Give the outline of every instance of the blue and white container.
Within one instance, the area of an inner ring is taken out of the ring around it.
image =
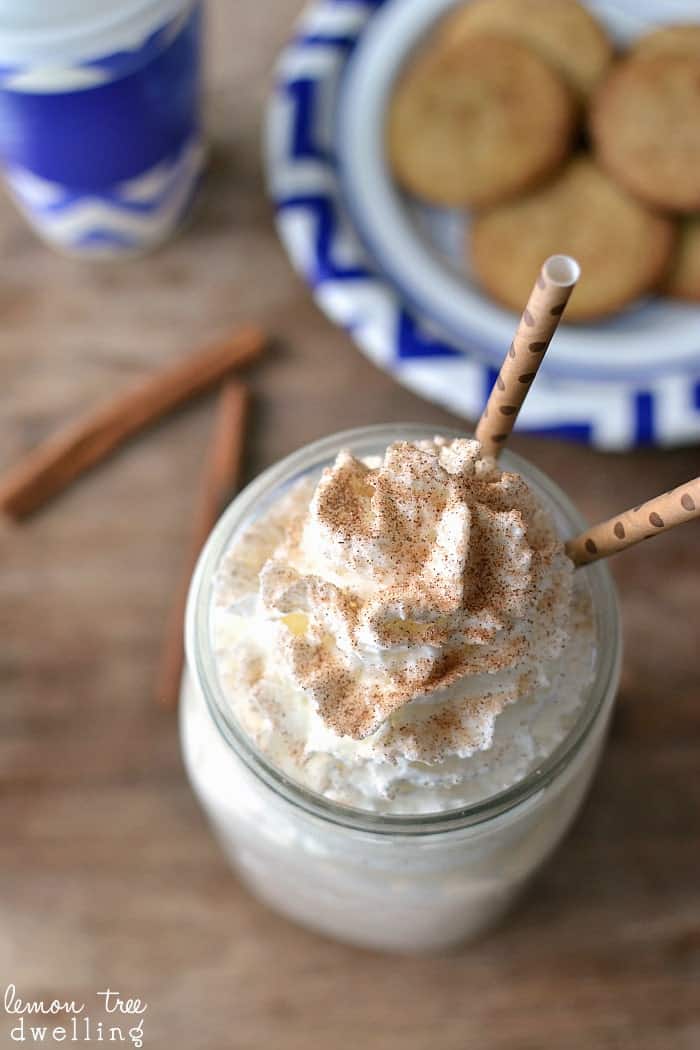
[[[12,197],[38,234],[53,246],[76,255],[110,257],[142,252],[169,237],[188,210],[200,177],[204,153],[201,120],[201,1],[181,0],[0,0],[0,163]]]

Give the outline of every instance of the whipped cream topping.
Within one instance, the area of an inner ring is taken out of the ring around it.
[[[424,786],[461,781],[465,759],[493,745],[496,720],[506,706],[525,699],[527,708],[561,684],[563,656],[584,621],[590,624],[581,654],[592,652],[590,621],[572,596],[573,570],[547,512],[521,476],[501,470],[493,459],[483,458],[477,440],[434,441],[391,444],[382,461],[364,462],[343,451],[315,486],[303,481],[237,537],[218,574],[214,634],[221,678],[248,733],[289,773],[331,796],[390,796],[408,782]],[[585,656],[576,666],[585,682]]]

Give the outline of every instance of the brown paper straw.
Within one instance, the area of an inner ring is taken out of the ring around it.
[[[700,476],[640,505],[593,526],[566,543],[566,552],[577,567],[609,556],[686,522],[700,517]]]
[[[521,407],[561,318],[569,298],[580,276],[580,268],[575,259],[565,255],[553,255],[545,261],[538,276],[520,320],[515,336],[507,354],[476,429],[476,436],[482,444],[484,455],[497,456],[511,432]]]
[[[68,425],[49,437],[0,478],[0,508],[17,520],[30,514],[56,495],[87,470],[102,460],[120,444],[176,407],[214,385],[233,370],[254,360],[264,348],[265,337],[257,327],[250,325],[239,329],[218,343],[198,350],[170,364]]]
[[[248,402],[247,389],[241,384],[233,381],[226,384],[220,395],[211,439],[207,452],[201,486],[195,510],[191,540],[183,574],[167,621],[157,678],[155,694],[157,702],[168,709],[177,707],[180,690],[184,658],[184,617],[190,580],[202,548],[226,501],[234,492],[238,483],[242,461]]]

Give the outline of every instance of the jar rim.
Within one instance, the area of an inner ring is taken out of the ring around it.
[[[620,618],[615,589],[608,567],[601,561],[586,567],[598,624],[598,656],[595,674],[578,717],[560,744],[521,780],[502,791],[475,802],[448,810],[414,814],[376,812],[332,801],[289,777],[261,752],[237,722],[221,688],[210,643],[210,609],[215,573],[236,532],[247,519],[258,501],[278,487],[331,460],[341,448],[351,447],[355,453],[370,454],[357,445],[387,445],[393,440],[419,440],[440,435],[451,438],[471,436],[460,429],[399,422],[356,428],[332,434],[298,449],[262,472],[231,501],[212,531],[200,555],[190,586],[186,613],[185,636],[188,669],[199,685],[211,716],[223,738],[254,775],[279,796],[318,819],[358,831],[386,835],[428,835],[473,826],[511,811],[550,784],[574,759],[592,729],[619,675],[621,652]],[[565,517],[573,532],[583,530],[587,524],[564,492],[540,470],[518,455],[505,450],[501,458],[506,466],[522,474]]]

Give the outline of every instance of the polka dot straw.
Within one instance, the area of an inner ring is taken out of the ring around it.
[[[497,456],[511,432],[517,416],[562,316],[569,298],[580,276],[580,268],[575,259],[565,255],[553,255],[544,262],[522,315],[517,330],[490,395],[488,402],[476,427],[476,436],[482,444],[484,454]]]
[[[700,476],[642,504],[595,525],[566,543],[566,552],[577,567],[611,555],[662,532],[700,517]]]

